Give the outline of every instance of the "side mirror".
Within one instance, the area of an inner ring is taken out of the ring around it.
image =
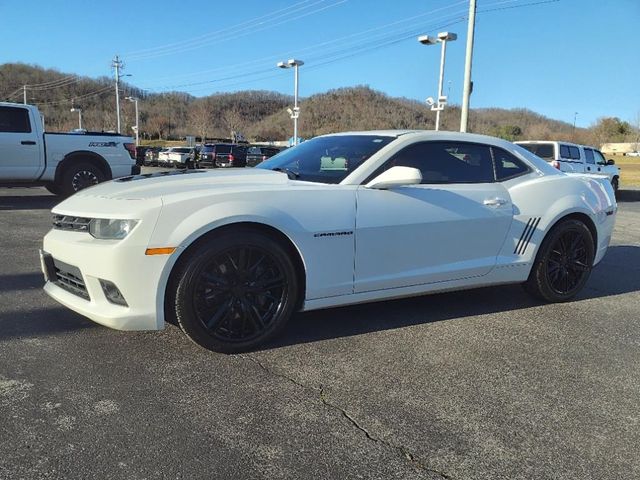
[[[396,166],[385,171],[365,185],[367,188],[376,189],[387,189],[407,185],[420,184],[422,181],[422,176],[420,170],[410,167]]]
[[[606,165],[615,165],[615,161],[612,159],[608,159],[606,163]]]

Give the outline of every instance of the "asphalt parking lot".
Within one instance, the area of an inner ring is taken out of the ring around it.
[[[101,327],[56,304],[43,293],[37,251],[50,225],[49,210],[57,201],[42,188],[0,188],[0,479],[70,478],[211,478],[522,479],[628,479],[640,477],[640,200],[621,201],[612,246],[575,302],[549,306],[532,300],[517,286],[491,288],[298,314],[280,341],[251,354],[225,356],[201,350],[170,324],[163,332],[120,332]]]

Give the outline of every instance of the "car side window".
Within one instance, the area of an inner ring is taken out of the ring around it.
[[[560,145],[560,157],[562,158],[569,159],[571,158],[569,150],[569,147],[566,145]]]
[[[570,146],[569,148],[570,158],[574,160],[580,160],[581,157],[580,156],[579,148],[574,146]]]
[[[524,174],[530,171],[529,167],[513,155],[502,149],[497,147],[491,147],[494,159],[496,180],[501,181],[513,178]]]
[[[378,173],[394,166],[405,166],[420,169],[422,176],[422,184],[478,183],[487,183],[495,181],[491,153],[489,147],[484,145],[460,142],[443,142],[435,141],[417,143],[406,147],[391,158]]]
[[[595,150],[593,151],[596,163],[600,164],[605,165],[607,164],[607,160],[606,160],[601,152],[597,150]]]
[[[0,132],[11,133],[31,133],[31,125],[29,119],[29,114],[27,109],[18,107],[4,107],[0,107]]]
[[[584,150],[586,159],[586,163],[590,164],[594,164],[595,162],[594,153],[592,149],[585,148]]]

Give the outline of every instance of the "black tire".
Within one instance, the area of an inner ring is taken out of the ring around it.
[[[45,184],[45,188],[51,193],[55,195],[61,195],[62,193],[60,186],[53,183],[47,183],[49,184]]]
[[[294,265],[286,249],[271,237],[250,229],[235,229],[210,238],[187,254],[177,265],[175,280],[176,288],[173,306],[178,324],[189,338],[197,344],[207,349],[223,353],[236,353],[250,350],[268,341],[282,330],[293,313],[297,302],[298,282]]]
[[[537,297],[548,302],[565,302],[570,300],[583,288],[589,277],[593,264],[595,252],[594,240],[590,231],[583,222],[573,219],[567,219],[554,226],[543,241],[528,279],[524,286],[527,291]]]
[[[84,162],[75,162],[64,170],[62,175],[61,190],[62,194],[69,196],[83,189],[97,184],[104,181],[106,178],[101,169],[90,163]]]
[[[617,196],[619,188],[619,179],[618,177],[614,177],[611,182],[615,195]]]

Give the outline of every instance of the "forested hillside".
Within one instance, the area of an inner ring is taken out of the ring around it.
[[[241,132],[250,140],[281,140],[291,136],[291,121],[285,109],[293,104],[290,96],[268,91],[245,91],[233,93],[221,93],[199,98],[180,92],[149,94],[126,83],[120,83],[122,131],[132,133],[131,126],[135,124],[134,107],[125,96],[139,97],[141,139],[180,139],[187,135],[212,138],[229,136],[231,131]],[[106,77],[93,79],[22,64],[5,64],[0,66],[0,100],[22,102],[25,84],[28,103],[37,104],[43,113],[48,131],[66,131],[77,127],[77,114],[69,111],[74,106],[83,108],[83,128],[99,131],[116,130],[114,79]],[[301,99],[300,136],[307,138],[324,133],[348,130],[412,128],[434,128],[435,113],[422,103],[402,98],[393,98],[362,85],[330,91]],[[470,131],[498,136],[509,139],[556,139],[596,145],[606,142],[636,141],[638,131],[615,117],[600,119],[593,127],[575,129],[568,123],[550,119],[524,108],[510,110],[491,108],[471,110],[470,115]],[[442,115],[442,129],[459,130],[460,107],[449,105]]]

